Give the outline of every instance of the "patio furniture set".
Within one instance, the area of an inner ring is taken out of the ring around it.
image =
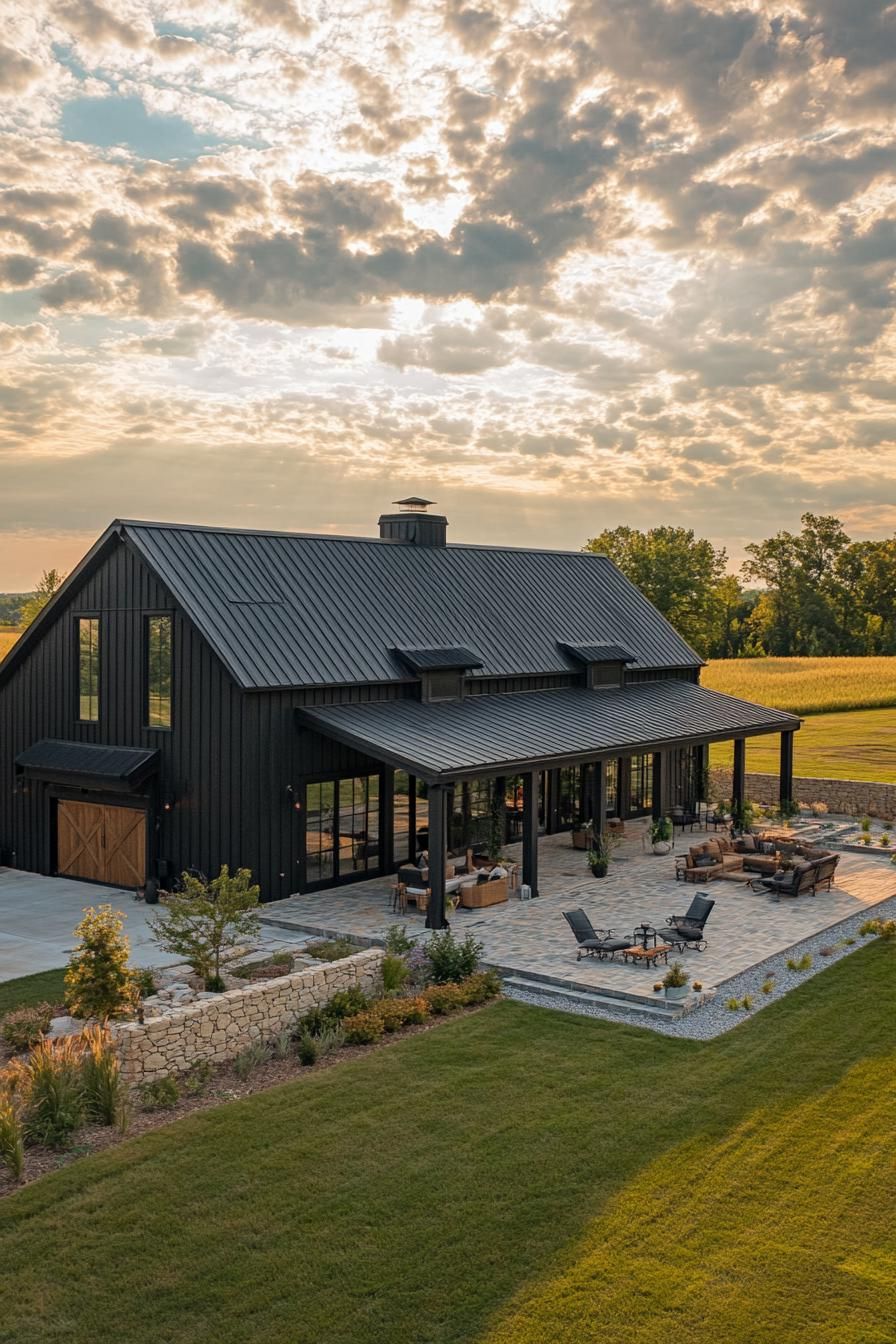
[[[517,865],[490,864],[476,857],[472,849],[468,849],[464,858],[450,858],[446,865],[445,886],[446,896],[465,909],[479,909],[507,902],[511,893],[520,894]],[[414,904],[419,912],[424,913],[428,907],[431,890],[428,856],[423,854],[417,865],[409,864],[400,867],[392,892],[392,911],[406,914],[409,903]]]
[[[792,837],[747,834],[732,840],[725,836],[717,836],[690,847],[686,854],[676,857],[676,880],[697,883],[723,878],[747,883],[754,891],[768,891],[778,899],[783,895],[815,894],[820,889],[831,889],[839,859],[836,853],[799,842]]]
[[[706,949],[705,926],[716,901],[695,894],[686,913],[667,917],[666,927],[659,929],[646,922],[636,927],[631,936],[615,934],[611,929],[595,929],[583,909],[562,912],[578,943],[577,960],[583,955],[596,957],[600,960],[614,960],[618,954],[625,963],[632,962],[639,965],[654,966],[661,960],[668,964],[668,953],[673,950],[683,951],[687,948],[700,951]]]

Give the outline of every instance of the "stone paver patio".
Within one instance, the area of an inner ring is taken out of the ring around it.
[[[706,989],[718,987],[733,976],[823,930],[896,895],[896,870],[883,857],[841,853],[836,887],[829,892],[776,902],[737,880],[715,879],[703,887],[675,881],[673,855],[655,856],[643,842],[645,825],[633,823],[612,862],[606,879],[592,879],[582,852],[573,850],[568,833],[542,838],[539,847],[539,899],[528,902],[513,901],[482,910],[456,911],[451,927],[460,937],[468,930],[484,945],[483,960],[507,972],[574,986],[586,991],[651,1000],[657,973],[641,966],[584,958],[577,963],[575,942],[561,912],[581,905],[595,926],[627,934],[644,920],[660,929],[668,915],[683,913],[695,892],[709,894],[716,902],[707,927],[708,950],[677,955],[690,976],[700,979]],[[412,937],[423,934],[423,918],[413,910],[406,918],[390,913],[391,877],[291,897],[264,907],[263,921],[280,927],[379,942],[392,924],[403,924]],[[681,853],[704,836],[698,831],[676,835],[675,853]],[[506,852],[517,859],[519,846],[509,846]]]

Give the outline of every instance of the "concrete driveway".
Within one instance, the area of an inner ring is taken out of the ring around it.
[[[162,953],[151,939],[148,926],[149,908],[134,899],[133,892],[62,878],[54,878],[3,868],[0,872],[0,982],[42,971],[64,966],[75,943],[74,930],[86,906],[107,903],[125,915],[124,933],[130,938],[132,964],[138,966],[161,965],[172,962],[172,958]]]

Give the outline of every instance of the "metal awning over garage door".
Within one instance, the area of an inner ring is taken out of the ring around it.
[[[159,752],[155,749],[108,746],[55,739],[42,739],[20,753],[15,759],[16,771],[27,778],[114,791],[130,792],[141,785],[158,768]]]

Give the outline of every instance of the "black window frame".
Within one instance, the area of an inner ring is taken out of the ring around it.
[[[146,731],[157,732],[172,732],[174,725],[175,699],[174,688],[174,642],[175,636],[174,613],[169,610],[144,612],[142,629],[143,667],[142,690],[143,712],[143,726]],[[170,660],[169,721],[167,725],[154,724],[150,722],[150,621],[164,619],[169,620],[170,630],[169,654]]]
[[[73,633],[75,670],[74,685],[74,710],[75,722],[81,725],[96,726],[100,723],[103,699],[102,652],[102,622],[100,612],[79,612],[73,616]],[[93,697],[87,696],[96,700],[96,717],[86,718],[82,715],[81,671],[81,625],[88,622],[95,622],[96,630],[95,661],[96,691]]]

